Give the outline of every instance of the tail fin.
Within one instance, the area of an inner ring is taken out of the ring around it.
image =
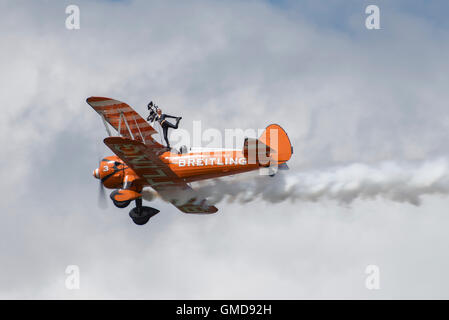
[[[258,140],[270,148],[270,155],[271,159],[273,159],[279,164],[287,162],[290,159],[293,152],[293,148],[291,144],[287,134],[282,127],[276,124],[272,124],[267,126],[265,130],[259,138]]]

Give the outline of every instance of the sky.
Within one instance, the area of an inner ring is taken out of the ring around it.
[[[100,157],[111,154],[102,141],[106,134],[100,118],[84,101],[88,96],[105,96],[124,101],[146,117],[146,105],[151,99],[171,114],[183,116],[181,127],[191,132],[194,121],[201,121],[203,129],[258,128],[277,122],[286,130],[294,147],[288,175],[359,163],[375,166],[386,161],[417,164],[447,158],[449,121],[447,84],[449,79],[449,26],[445,14],[449,8],[447,1],[321,1],[0,1],[0,88],[0,145],[2,149],[0,223],[0,299],[50,299],[370,299],[449,298],[448,255],[449,198],[441,195],[425,195],[420,206],[379,198],[367,200],[358,199],[346,206],[332,200],[234,203],[218,203],[219,213],[209,216],[186,215],[160,200],[148,204],[162,211],[143,227],[134,225],[125,210],[110,205],[103,211],[97,205],[98,181],[91,177]],[[365,8],[372,3],[380,7],[380,30],[367,30]],[[67,30],[65,8],[72,3],[80,8],[80,30]],[[78,265],[80,272],[80,290],[68,290],[65,285],[67,265]],[[365,286],[367,265],[379,267],[380,289],[370,290]]]

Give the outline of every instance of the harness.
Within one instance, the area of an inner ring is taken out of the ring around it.
[[[157,115],[158,120],[157,118],[157,121],[160,123],[161,127],[166,120],[164,119],[161,120],[161,116]]]

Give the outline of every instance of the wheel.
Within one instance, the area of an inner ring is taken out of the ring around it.
[[[115,200],[115,196],[119,194],[119,190],[114,190],[110,195],[110,197],[116,207],[120,208],[124,208],[128,206],[130,204],[131,200],[127,201],[119,201]]]
[[[137,218],[132,218],[133,222],[137,225],[143,225],[147,223],[149,221],[150,217],[135,217]]]
[[[130,203],[132,201],[117,201],[113,200],[114,205],[119,208],[123,208],[127,207]]]
[[[137,207],[134,208],[130,210],[129,215],[132,219],[135,224],[139,225],[143,225],[147,223],[152,216],[156,215],[159,211],[160,210],[155,209],[155,208],[142,206],[140,209],[140,212],[138,212]]]

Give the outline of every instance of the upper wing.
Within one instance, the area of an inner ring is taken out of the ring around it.
[[[217,207],[208,205],[206,199],[203,199],[180,178],[157,156],[166,149],[159,144],[150,142],[145,145],[140,141],[119,137],[109,137],[104,139],[104,143],[118,156],[141,177],[145,179],[153,189],[154,189],[166,200],[170,202],[183,212],[188,213],[214,213],[218,211]]]
[[[128,105],[126,103],[113,99],[102,97],[89,97],[86,101],[99,115],[115,129],[118,131],[120,135],[132,139],[141,140],[143,139],[144,143],[148,143],[148,140],[153,140],[150,136],[158,132],[152,127],[136,112]]]

